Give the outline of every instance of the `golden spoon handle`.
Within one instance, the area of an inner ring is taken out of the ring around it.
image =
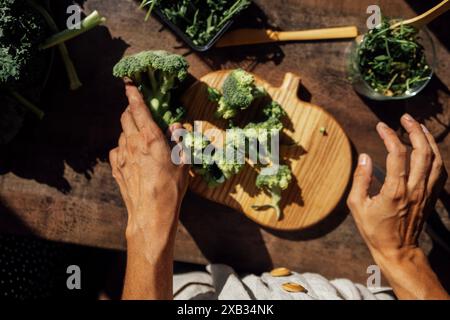
[[[419,29],[431,22],[433,20],[449,10],[450,8],[450,0],[445,0],[440,3],[426,12],[414,18],[399,22],[393,25],[392,28],[395,28],[402,24],[407,24],[413,26],[418,29]]]
[[[268,29],[268,34],[271,39],[277,41],[290,41],[313,40],[340,39],[349,38],[355,38],[358,34],[358,29],[354,26],[348,26],[350,27],[345,27],[327,28],[317,29],[298,31],[293,31],[277,32],[279,31],[270,32]]]

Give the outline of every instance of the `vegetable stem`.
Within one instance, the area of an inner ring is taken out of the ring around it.
[[[75,90],[79,89],[82,85],[70,56],[67,48],[64,43],[58,44],[58,48],[66,70],[69,82],[70,89]],[[33,0],[28,0],[29,4],[43,16],[52,32],[56,33],[59,31],[57,26],[55,22],[51,16],[46,9],[37,3]]]
[[[82,21],[78,27],[73,29],[67,29],[56,34],[47,39],[40,47],[42,50],[50,48],[65,42],[78,36],[105,22],[107,20],[96,11],[94,11]]]
[[[23,106],[27,109],[33,113],[41,120],[43,119],[44,115],[45,115],[43,111],[37,107],[31,102],[16,91],[10,88],[7,88],[8,93],[15,99]]]

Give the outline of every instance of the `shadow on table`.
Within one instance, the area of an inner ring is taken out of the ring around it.
[[[270,229],[265,228],[266,231],[272,234],[282,238],[297,241],[303,241],[321,238],[336,229],[346,218],[349,212],[346,204],[346,200],[351,188],[352,181],[350,180],[345,190],[341,199],[334,210],[325,218],[313,226],[297,231],[289,231],[289,232]],[[351,142],[352,156],[353,161],[352,166],[352,173],[356,167],[358,154],[353,144]]]
[[[430,23],[428,27],[440,41],[442,45],[444,45],[450,52],[450,44],[449,40],[450,34],[450,11],[441,16]],[[441,0],[421,1],[411,0],[407,0],[407,2],[410,6],[418,15],[423,13],[427,11],[436,5],[443,1]]]
[[[64,67],[57,54],[47,87],[39,104],[46,111],[46,117],[40,122],[28,123],[14,141],[0,149],[0,173],[11,172],[26,179],[32,179],[56,188],[65,193],[71,190],[70,182],[65,179],[65,163],[74,171],[89,178],[97,161],[106,161],[109,150],[115,146],[120,132],[120,116],[126,104],[122,81],[112,77],[112,67],[122,56],[128,45],[121,39],[112,38],[107,28],[100,26],[67,43],[73,61],[84,86],[75,92],[70,92]],[[60,1],[54,11],[60,12],[59,16],[64,18],[68,1]]]
[[[342,199],[330,215],[319,223],[309,228],[298,231],[286,232],[265,228],[250,220],[243,214],[202,198],[189,192],[183,203],[181,221],[203,254],[209,262],[227,264],[243,272],[247,271],[257,273],[263,272],[271,269],[273,264],[261,233],[262,229],[280,238],[298,241],[304,241],[319,238],[333,231],[344,221],[348,214],[348,210],[345,203],[351,184],[349,183]],[[356,159],[356,151],[352,145],[353,158]]]
[[[0,198],[0,234],[3,233],[22,235],[28,235],[33,234],[32,230],[22,221],[18,218],[15,214],[6,204],[4,200]]]
[[[260,227],[255,223],[251,221],[242,214],[220,205],[202,198],[192,193],[188,193],[184,200],[180,218],[183,225],[192,237],[207,260],[212,263],[223,263],[231,266],[242,272],[249,272],[260,273],[271,269],[273,265],[261,234]]]
[[[412,98],[400,101],[374,101],[361,96],[360,97],[364,102],[380,120],[384,122],[399,133],[401,138],[405,143],[410,144],[406,133],[400,124],[400,118],[406,112],[410,114],[417,120],[425,125],[433,135],[438,142],[442,141],[450,133],[450,107],[448,103],[450,95],[450,90],[435,74],[427,87],[420,93],[416,96]]]

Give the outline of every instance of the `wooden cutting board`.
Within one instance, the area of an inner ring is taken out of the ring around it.
[[[255,187],[257,172],[247,164],[242,172],[219,187],[209,188],[202,178],[191,172],[190,190],[208,199],[236,209],[263,226],[280,230],[299,230],[312,226],[326,217],[336,206],[342,197],[349,181],[352,165],[352,158],[349,140],[341,127],[333,117],[320,107],[299,100],[298,95],[300,77],[291,73],[287,73],[281,87],[276,88],[255,76],[257,84],[265,87],[272,98],[283,106],[289,117],[285,122],[286,128],[281,137],[280,153],[284,163],[289,164],[293,172],[293,180],[289,188],[283,192],[281,205],[284,217],[278,222],[272,208],[262,211],[253,210],[251,205],[264,205],[272,202],[269,196]],[[220,89],[230,71],[223,70],[208,74],[188,89],[182,98],[182,102],[187,110],[187,120],[191,123],[202,120],[202,132],[212,128],[227,129],[227,122],[214,117],[216,105],[208,100],[207,85]],[[242,124],[254,119],[259,108],[263,107],[262,102],[248,109],[236,120],[236,124]],[[326,128],[326,133],[321,132],[321,128]]]

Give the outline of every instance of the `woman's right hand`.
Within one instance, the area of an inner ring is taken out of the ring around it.
[[[382,122],[377,125],[377,130],[388,151],[386,166],[387,170],[385,182],[379,194],[370,198],[368,194],[373,170],[371,158],[365,154],[360,155],[358,166],[355,172],[353,184],[348,200],[348,204],[361,234],[368,246],[374,258],[400,298],[448,298],[447,294],[440,284],[430,267],[424,254],[418,246],[418,238],[427,216],[434,207],[439,194],[447,178],[442,158],[435,140],[425,127],[406,114],[401,119],[402,125],[408,133],[413,147],[409,163],[409,173],[407,164],[408,156],[407,149],[401,142],[394,131]],[[416,282],[414,277],[421,277],[421,281]]]

